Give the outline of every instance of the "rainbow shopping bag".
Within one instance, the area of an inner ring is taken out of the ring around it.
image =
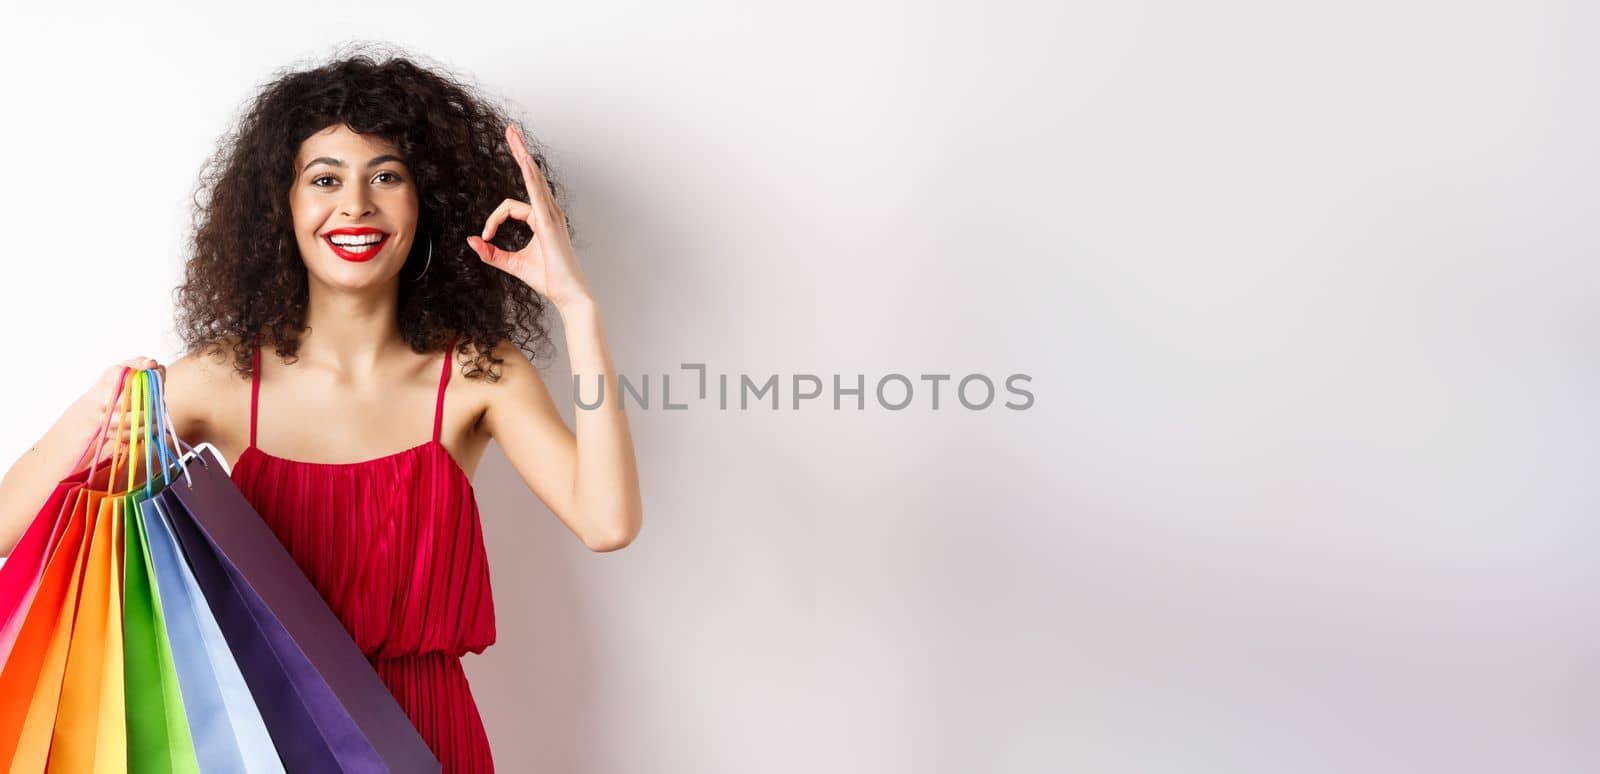
[[[90,460],[55,487],[0,572],[0,765],[23,774],[200,774],[283,774],[287,771],[438,773],[441,766],[343,626],[230,479],[214,449],[190,447],[177,437],[163,399],[159,372],[123,370],[108,416],[85,454]],[[131,416],[135,430],[102,458],[111,416]]]
[[[120,560],[122,507],[135,482],[131,465],[136,439],[125,445],[119,439],[103,478],[97,461],[79,478],[71,477],[56,489],[64,507],[54,515],[49,501],[28,530],[43,535],[46,520],[64,522],[49,528],[61,535],[29,588],[18,594],[24,583],[20,577],[7,587],[7,625],[15,627],[0,678],[0,695],[7,697],[0,707],[0,758],[11,772],[64,772],[126,772],[125,708],[122,677]],[[134,379],[124,370],[107,416],[88,451],[100,452],[111,417],[139,408],[140,389],[147,381]],[[44,551],[18,564],[17,573],[29,573]],[[125,462],[129,466],[126,482],[118,474]],[[30,550],[43,544],[37,538]]]

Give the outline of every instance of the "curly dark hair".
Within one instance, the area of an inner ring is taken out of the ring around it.
[[[175,291],[179,334],[188,351],[207,345],[218,351],[232,338],[234,368],[242,377],[250,374],[252,348],[270,342],[281,357],[295,359],[305,323],[308,294],[307,270],[297,248],[288,197],[295,176],[294,159],[303,140],[337,123],[395,144],[405,159],[418,191],[418,234],[401,276],[413,277],[426,259],[425,244],[433,242],[434,257],[423,281],[401,281],[397,314],[400,333],[418,354],[440,350],[452,334],[460,334],[459,354],[472,344],[477,353],[463,375],[498,380],[503,359],[491,353],[498,341],[510,340],[536,359],[551,341],[542,317],[548,302],[521,281],[481,261],[465,241],[505,198],[528,199],[521,173],[506,143],[507,111],[443,68],[418,64],[413,56],[386,51],[335,54],[331,60],[309,69],[282,68],[249,100],[202,170],[194,194],[194,228],[182,284]],[[509,250],[526,243],[533,233],[526,224],[511,218],[501,225],[493,242]],[[564,191],[551,171],[542,147],[524,130],[530,151],[564,211]]]

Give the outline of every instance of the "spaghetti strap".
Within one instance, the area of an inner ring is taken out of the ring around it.
[[[252,363],[252,377],[249,445],[253,448],[256,444],[256,431],[260,374],[260,347],[257,343],[253,348]]]
[[[442,427],[442,419],[445,391],[448,383],[456,345],[459,335],[452,337],[446,349],[438,390],[432,440],[436,443],[440,442]]]

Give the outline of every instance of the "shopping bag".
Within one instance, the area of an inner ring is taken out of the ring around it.
[[[51,550],[25,608],[14,608],[15,635],[0,676],[0,761],[12,772],[42,772],[49,757],[65,692],[70,727],[66,735],[81,739],[94,734],[87,747],[68,754],[68,764],[109,760],[119,742],[112,716],[121,711],[121,701],[101,712],[99,697],[120,689],[119,675],[103,640],[112,628],[111,605],[115,543],[120,536],[114,525],[119,466],[132,452],[119,441],[105,469],[92,462],[82,486],[69,486],[63,498],[72,504],[63,515],[60,539]],[[121,416],[132,404],[129,369],[123,369],[111,404],[120,411],[109,412],[90,448],[97,462],[112,416]],[[81,622],[84,645],[70,663],[72,680],[67,679],[75,626]],[[49,518],[49,510],[43,510],[35,519]],[[89,643],[97,631],[102,641]],[[88,567],[91,557],[102,564]],[[87,587],[88,599],[80,598]]]
[[[26,610],[31,604],[47,561],[63,536],[72,504],[71,499],[87,480],[90,469],[84,468],[75,471],[58,483],[0,568],[0,663],[4,662],[9,654]],[[108,458],[99,464],[102,468],[111,464]]]
[[[189,726],[193,760],[205,774],[284,774],[284,769],[249,690],[188,565],[157,497],[139,502],[139,538],[148,555],[147,569],[154,585],[181,693],[181,705]],[[184,445],[172,428],[163,399],[160,378],[154,381],[158,436],[171,435],[173,456],[165,443],[156,444],[160,460],[160,484],[167,487],[182,470],[175,465]]]
[[[127,745],[123,694],[121,616],[117,577],[119,542],[125,497],[102,498],[82,569],[82,581],[60,689],[60,699],[50,740],[48,764],[51,773],[127,772]],[[34,761],[25,766],[14,761],[12,772],[45,770]]]
[[[0,695],[7,697],[0,709],[0,762],[6,762],[8,771],[41,770],[48,754],[48,746],[56,712],[81,579],[82,561],[85,550],[86,523],[98,514],[101,499],[84,492],[79,494],[64,537],[47,565],[34,598],[19,629],[17,639],[0,674]]]
[[[63,536],[78,491],[85,486],[91,474],[102,473],[108,475],[112,459],[107,458],[85,467],[84,462],[97,447],[96,442],[103,446],[104,437],[110,418],[109,412],[92,441],[80,454],[70,474],[56,485],[44,504],[0,568],[0,664],[7,660],[26,611],[31,604],[47,562]],[[113,406],[119,405],[125,372],[111,401]]]
[[[128,698],[147,699],[130,672],[142,664],[132,649],[141,643],[133,636],[133,630],[150,623],[159,634],[151,644],[159,653],[165,639],[159,636],[160,616],[127,615],[128,639],[124,639],[124,606],[136,592],[129,579],[142,577],[142,560],[136,540],[127,540],[138,501],[150,496],[150,483],[139,484],[135,467],[142,445],[146,472],[150,471],[150,429],[152,422],[152,371],[137,371],[131,378],[131,425],[126,476],[119,493],[111,492],[101,501],[89,545],[61,690],[61,697],[52,732],[48,763],[52,774],[126,772],[132,760],[129,735],[139,713],[129,716]],[[165,771],[169,769],[139,766],[135,771]],[[175,770],[186,774],[198,774],[193,767]],[[124,674],[130,678],[126,685],[136,691],[125,694]],[[171,671],[169,654],[164,669]]]
[[[127,527],[124,608],[126,619],[126,654],[128,762],[131,771],[170,772],[177,774],[194,774],[198,770],[167,630],[163,617],[161,601],[155,588],[149,553],[136,511],[130,510],[125,521]]]
[[[141,514],[167,621],[185,709],[192,732],[195,756],[202,772],[210,773],[281,774],[285,771],[262,718],[234,658],[185,561],[171,525],[158,500],[141,503]]]
[[[0,764],[23,774],[154,772],[272,774],[288,771],[440,772],[439,763],[338,620],[232,482],[216,452],[205,445],[185,453],[162,400],[159,372],[122,371],[107,419],[90,448],[90,463],[59,483],[19,543],[15,561],[0,567],[0,645],[6,646],[0,681]],[[109,418],[131,413],[137,429],[101,460]]]
[[[388,689],[330,609],[269,528],[228,476],[213,450],[204,444],[186,458],[185,473],[155,498],[170,520],[197,582],[235,658],[285,766],[290,771],[395,772],[440,772],[441,766]]]

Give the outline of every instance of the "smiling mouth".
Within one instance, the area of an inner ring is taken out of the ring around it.
[[[323,239],[338,256],[348,261],[361,262],[368,260],[376,255],[389,238],[389,234],[381,234],[376,236],[348,237],[341,235],[337,238],[347,243],[341,244],[334,241],[335,236],[324,236]]]

